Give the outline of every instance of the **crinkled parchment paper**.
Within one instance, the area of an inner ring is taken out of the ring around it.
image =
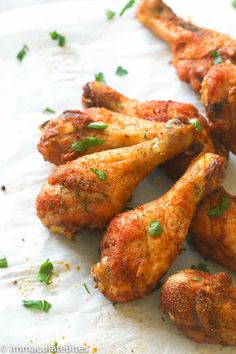
[[[36,217],[34,204],[36,196],[53,166],[43,160],[35,148],[40,136],[38,125],[49,118],[41,112],[46,106],[55,109],[58,115],[65,109],[81,108],[81,94],[83,85],[94,78],[95,73],[102,71],[105,75],[108,84],[123,93],[141,100],[152,99],[171,99],[192,103],[202,110],[199,99],[186,84],[180,82],[170,62],[170,52],[167,46],[138,23],[134,17],[134,7],[123,16],[107,22],[104,12],[106,8],[119,11],[127,1],[80,0],[41,5],[36,5],[0,13],[0,99],[1,135],[0,185],[6,185],[6,191],[0,193],[1,222],[0,257],[6,256],[10,267],[0,270],[0,345],[51,344],[56,341],[60,344],[88,344],[91,351],[103,354],[144,353],[150,354],[181,353],[234,353],[235,348],[196,344],[183,336],[159,310],[159,290],[139,301],[114,306],[95,289],[90,273],[90,266],[98,260],[100,233],[86,232],[78,234],[76,241],[72,242],[60,236],[51,235]],[[168,2],[177,13],[187,18],[191,17],[195,23],[236,36],[235,20],[236,12],[231,5],[231,0],[201,0],[195,1],[183,0],[173,1]],[[167,191],[171,184],[162,171],[154,171],[138,188],[131,202],[133,206],[151,200]],[[39,266],[48,258],[54,263],[53,283],[46,287],[34,278]],[[21,303],[23,299],[45,299],[54,305],[49,313],[38,313],[25,309]],[[170,269],[169,274],[203,260],[195,251],[186,250]],[[236,158],[231,159],[224,184],[230,193],[236,193]],[[53,29],[66,36],[67,44],[65,48],[61,48],[47,35]],[[16,55],[24,43],[31,49],[21,64],[16,59]],[[116,77],[115,70],[120,64],[130,72],[126,77]],[[208,268],[213,272],[227,270],[209,261]],[[83,287],[86,282],[90,295]]]

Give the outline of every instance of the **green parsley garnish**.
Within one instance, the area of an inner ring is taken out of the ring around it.
[[[95,81],[99,82],[106,83],[105,77],[103,73],[102,72],[98,72],[100,73],[95,74]]]
[[[115,105],[121,108],[124,108],[124,104],[122,103],[118,103]]]
[[[113,11],[108,9],[108,10],[105,11],[105,13],[107,20],[111,20],[115,17],[116,13]]]
[[[61,47],[64,47],[66,42],[66,40],[65,36],[64,36],[60,34],[56,31],[54,31],[50,33],[50,36],[52,40],[56,40],[58,41],[58,45]]]
[[[88,294],[90,294],[90,292],[85,282],[83,285]]]
[[[223,61],[221,56],[219,52],[217,50],[213,50],[211,53],[211,54],[214,59],[214,64],[217,65],[221,63],[223,62],[221,61]]]
[[[107,178],[107,176],[105,172],[101,170],[99,170],[95,168],[91,168],[91,170],[101,179],[99,180],[105,181]]]
[[[25,306],[27,308],[34,310],[39,310],[48,313],[48,312],[52,306],[52,305],[45,300],[23,300],[23,306]]]
[[[148,230],[151,236],[153,237],[157,237],[161,235],[163,231],[163,228],[158,220],[154,221],[152,221],[149,225]]]
[[[208,216],[212,217],[217,216],[222,216],[227,209],[228,209],[229,205],[229,200],[227,196],[221,196],[220,206],[212,209],[208,212]]]
[[[29,50],[28,46],[24,44],[22,48],[18,53],[17,55],[17,59],[20,61],[22,61],[26,54]]]
[[[91,123],[87,126],[89,129],[100,130],[105,130],[108,126],[108,124],[106,124],[103,122],[95,122]]]
[[[85,139],[78,141],[72,144],[71,145],[71,149],[74,151],[83,152],[90,148],[98,145],[102,145],[104,142],[104,140],[103,139],[99,139],[95,137],[86,137]]]
[[[208,271],[207,266],[205,263],[201,263],[201,261],[199,264],[195,266],[196,265],[191,265],[191,269],[196,270],[197,270],[209,273],[209,269]]]
[[[53,269],[53,264],[47,259],[41,266],[38,273],[37,274],[37,279],[41,282],[45,282],[43,283],[49,284],[49,281],[52,275]]]
[[[124,68],[122,66],[118,66],[115,73],[116,75],[122,77],[127,75],[128,73],[128,71]]]
[[[191,120],[189,121],[191,125],[193,125],[195,129],[199,132],[201,132],[203,129],[203,127],[201,123],[198,119],[194,118],[193,119],[189,119]]]
[[[132,0],[128,1],[128,2],[121,11],[120,14],[120,16],[124,16],[123,15],[126,11],[134,6],[135,2],[135,0]]]
[[[5,258],[1,258],[0,261],[0,268],[4,268],[8,267],[8,262],[6,258],[4,257]]]
[[[56,353],[58,348],[58,342],[56,341],[54,341],[52,351],[52,353]]]
[[[43,113],[47,114],[50,113],[56,113],[55,110],[54,110],[50,108],[46,107],[43,111]]]
[[[236,0],[234,0],[232,1],[232,5],[236,10]]]
[[[200,278],[196,276],[197,277],[193,277],[192,280],[199,282],[202,280]]]

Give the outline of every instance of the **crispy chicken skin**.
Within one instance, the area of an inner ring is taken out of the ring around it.
[[[192,223],[190,232],[197,250],[204,256],[222,264],[232,270],[236,272],[236,197],[232,196],[225,191],[223,187],[220,187],[206,198],[203,201],[200,205]],[[225,210],[223,208],[219,216],[208,216],[209,212],[221,206],[223,198],[227,198]]]
[[[58,165],[62,164],[68,161],[73,160],[81,156],[101,151],[134,145],[150,139],[154,138],[164,123],[152,122],[128,116],[110,111],[104,108],[91,108],[83,112],[77,110],[71,111],[65,111],[59,118],[50,120],[47,124],[42,127],[42,135],[38,147],[39,152],[43,155],[44,159]],[[89,148],[84,151],[74,151],[71,146],[72,144],[87,138],[88,137],[95,137],[100,140],[104,141],[103,143]],[[104,122],[107,126],[104,130],[88,128],[88,125],[95,122]]]
[[[174,323],[183,334],[195,341],[201,343],[206,343],[228,345],[236,345],[236,288],[233,286],[231,277],[226,273],[218,273],[213,275],[199,271],[189,269],[178,272],[167,279],[162,286],[161,291],[161,308],[168,314]]]
[[[48,178],[48,183],[44,185],[40,193],[37,198],[36,205],[37,213],[43,224],[48,227],[51,231],[60,233],[68,237],[72,237],[75,232],[83,228],[104,228],[112,218],[113,216],[122,211],[133,192],[142,179],[148,175],[153,168],[183,151],[192,143],[195,137],[195,129],[190,125],[185,124],[176,119],[165,124],[162,130],[161,128],[156,138],[130,147],[104,151],[85,156],[69,162],[56,168]]]
[[[208,121],[201,116],[198,111],[193,105],[189,104],[172,101],[154,101],[140,102],[134,99],[131,99],[121,94],[104,84],[95,81],[86,84],[83,89],[83,95],[82,100],[84,108],[93,107],[104,107],[110,110],[124,114],[158,122],[165,122],[171,119],[180,117],[188,120],[195,119],[200,123],[203,129],[197,136],[197,140],[190,150],[166,162],[164,165],[165,170],[171,179],[176,180],[180,178],[186,170],[193,158],[197,156],[201,152],[210,152],[218,154],[228,160],[228,153],[222,144],[215,138],[216,130],[213,123],[209,124]],[[211,131],[214,130],[214,137]]]
[[[214,50],[219,53],[223,61],[229,60],[236,65],[236,41],[232,39],[228,36],[214,31],[198,27],[176,16],[172,10],[161,0],[142,0],[137,9],[137,16],[138,20],[152,31],[156,35],[168,43],[172,50],[173,64],[176,68],[178,75],[180,79],[189,83],[195,91],[200,91],[203,78],[209,70],[214,64]]]
[[[98,288],[108,299],[114,302],[125,302],[140,298],[151,292],[182,250],[184,241],[197,206],[204,196],[217,187],[224,170],[224,159],[217,155],[209,153],[200,156],[193,161],[185,174],[164,196],[159,199],[118,215],[110,223],[102,241],[100,262],[93,266],[92,273]],[[149,229],[152,222],[159,222],[163,231],[156,237],[152,236]]]
[[[211,68],[203,80],[201,92],[201,100],[206,109],[208,118],[213,122],[216,128],[213,132],[218,140],[223,143],[227,150],[231,150],[236,155],[236,65],[224,63],[221,64],[216,65]]]

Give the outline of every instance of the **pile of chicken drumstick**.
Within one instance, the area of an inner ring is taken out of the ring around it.
[[[232,270],[236,271],[236,198],[228,194],[220,184],[229,158],[229,152],[236,153],[236,42],[226,35],[198,27],[176,16],[169,7],[160,0],[142,0],[137,9],[137,18],[156,35],[168,43],[173,51],[173,63],[181,80],[188,82],[194,90],[200,93],[202,102],[205,107],[208,119],[203,118],[193,105],[171,101],[157,101],[141,102],[126,97],[101,82],[90,82],[85,85],[82,100],[84,111],[74,110],[66,111],[58,118],[44,123],[41,127],[42,135],[37,148],[45,159],[58,166],[53,170],[38,196],[36,203],[37,214],[43,223],[50,231],[71,238],[81,229],[102,229],[107,228],[101,243],[100,261],[92,267],[92,273],[98,289],[112,302],[125,302],[141,298],[154,290],[160,280],[183,249],[184,242],[190,230],[195,245],[200,254],[222,264]],[[213,275],[196,270],[187,269],[170,276],[161,287],[161,307],[184,334],[195,341],[229,345],[236,345],[236,290],[229,275],[223,272]],[[177,181],[165,195],[158,199],[131,210],[124,211],[128,201],[138,185],[159,164],[164,168],[169,177]],[[216,64],[212,54],[216,50],[223,62]]]

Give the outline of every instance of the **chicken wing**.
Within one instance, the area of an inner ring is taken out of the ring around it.
[[[168,314],[174,323],[183,334],[195,341],[201,343],[207,343],[227,345],[236,345],[236,288],[233,286],[231,277],[225,273],[219,273],[214,275],[194,270],[183,270],[169,277],[162,286],[161,291],[161,308]]]
[[[209,153],[200,156],[193,161],[184,176],[161,198],[132,210],[116,216],[109,225],[101,245],[101,261],[92,267],[92,274],[98,288],[108,299],[114,302],[125,302],[140,298],[151,292],[182,250],[184,241],[197,206],[204,196],[216,188],[224,170],[224,159],[217,155]]]
[[[197,250],[204,256],[222,264],[232,270],[236,272],[236,198],[226,192],[222,186],[205,198],[200,205],[192,223],[190,232]]]
[[[73,160],[81,156],[101,151],[117,148],[131,146],[154,138],[164,123],[153,122],[112,112],[104,108],[89,108],[86,112],[76,111],[65,111],[59,118],[51,120],[42,126],[42,135],[38,147],[39,152],[43,155],[44,159],[58,165],[62,164],[68,161]],[[86,147],[86,141],[91,143]]]
[[[214,31],[198,27],[176,16],[172,10],[161,0],[142,0],[137,9],[137,16],[138,20],[151,30],[153,33],[168,43],[172,50],[173,63],[180,79],[189,83],[195,91],[200,91],[203,78],[209,70],[216,62],[229,60],[236,65],[236,41],[232,39],[228,36]]]
[[[236,155],[236,65],[224,63],[221,64],[216,65],[211,68],[203,80],[201,92],[201,100],[206,109],[208,118],[213,122],[216,129],[211,129],[216,138],[223,143],[227,150],[231,150]]]
[[[59,167],[52,172],[48,179],[48,183],[44,186],[37,198],[36,205],[37,213],[43,224],[48,227],[51,231],[60,233],[68,237],[72,237],[75,232],[83,228],[104,228],[115,214],[123,210],[133,192],[141,180],[149,174],[153,168],[186,149],[193,142],[195,135],[195,129],[190,125],[185,124],[176,119],[165,124],[165,126],[160,130],[155,139],[148,141],[129,147],[105,151],[84,156]]]
[[[171,179],[176,180],[180,178],[186,170],[193,158],[197,156],[201,152],[210,152],[218,154],[228,160],[228,152],[221,143],[217,140],[215,127],[212,122],[210,125],[207,120],[202,117],[194,106],[190,104],[181,103],[173,101],[154,101],[140,102],[134,99],[131,99],[117,92],[111,88],[99,82],[94,81],[86,84],[83,89],[83,94],[82,101],[85,108],[92,107],[104,107],[110,110],[124,114],[158,122],[166,122],[171,119],[181,117],[195,124],[199,131],[197,139],[191,150],[189,150],[173,159],[167,161],[164,165],[165,170]],[[211,131],[214,130],[214,137]]]

